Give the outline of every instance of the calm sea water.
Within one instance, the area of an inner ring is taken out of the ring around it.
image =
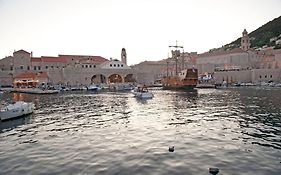
[[[92,93],[88,92],[64,93],[52,95],[5,94],[0,96],[1,101],[7,101],[22,100],[35,102],[38,109],[33,114],[26,117],[0,123],[0,174],[81,174],[120,174],[125,175],[146,174],[159,174],[163,175],[180,174],[208,174],[209,167],[218,167],[221,174],[228,174],[281,175],[281,88],[258,88],[211,89],[201,89],[191,92],[179,92],[152,89],[155,97],[149,100],[136,100],[131,93]],[[175,146],[175,152],[167,151],[170,146]]]

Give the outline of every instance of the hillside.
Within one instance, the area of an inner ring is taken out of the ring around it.
[[[280,36],[281,32],[281,16],[265,24],[249,34],[251,45],[252,49],[254,47],[261,47],[266,45],[269,46],[274,46],[275,44],[275,42],[270,42],[270,40],[271,38]],[[239,47],[241,42],[241,38],[238,38],[238,39],[229,44],[226,45],[226,47]]]

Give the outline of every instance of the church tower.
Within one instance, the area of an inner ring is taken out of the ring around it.
[[[125,48],[122,48],[121,55],[121,61],[127,65],[127,56]]]
[[[245,51],[249,50],[250,48],[250,43],[248,33],[245,28],[243,32],[242,31],[241,45],[241,49]]]

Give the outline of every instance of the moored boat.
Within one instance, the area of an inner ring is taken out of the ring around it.
[[[32,88],[13,88],[12,87],[11,92],[23,93],[36,94],[52,94],[59,93],[59,90],[52,89],[48,89]]]
[[[92,91],[96,91],[101,90],[101,88],[94,84],[92,84],[86,88],[88,89],[86,90]]]
[[[1,108],[0,113],[0,119],[2,120],[6,120],[18,117],[29,114],[33,113],[34,109],[34,105],[35,104],[22,101],[17,101],[16,103],[12,104],[8,104],[8,105]]]
[[[191,90],[196,87],[196,86],[198,82],[198,70],[194,68],[190,69],[187,69],[183,70],[175,76],[169,76],[162,79],[163,89],[170,89],[187,90]]]

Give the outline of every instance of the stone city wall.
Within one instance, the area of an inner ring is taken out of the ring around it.
[[[227,81],[228,83],[245,82],[251,82],[252,80],[252,71],[250,70],[242,70],[240,71],[226,71],[214,72],[214,77],[215,83],[219,84],[223,82],[223,81]]]
[[[277,69],[253,69],[252,80],[253,83],[262,82],[267,82],[271,81],[276,82],[281,82],[281,68]]]
[[[247,82],[253,83],[264,82],[271,82],[269,81],[277,82],[281,82],[281,70],[280,68],[278,69],[254,69],[250,70],[230,71],[225,71],[215,72],[214,74],[214,78],[216,83],[222,83],[222,81],[227,81],[228,83]]]

